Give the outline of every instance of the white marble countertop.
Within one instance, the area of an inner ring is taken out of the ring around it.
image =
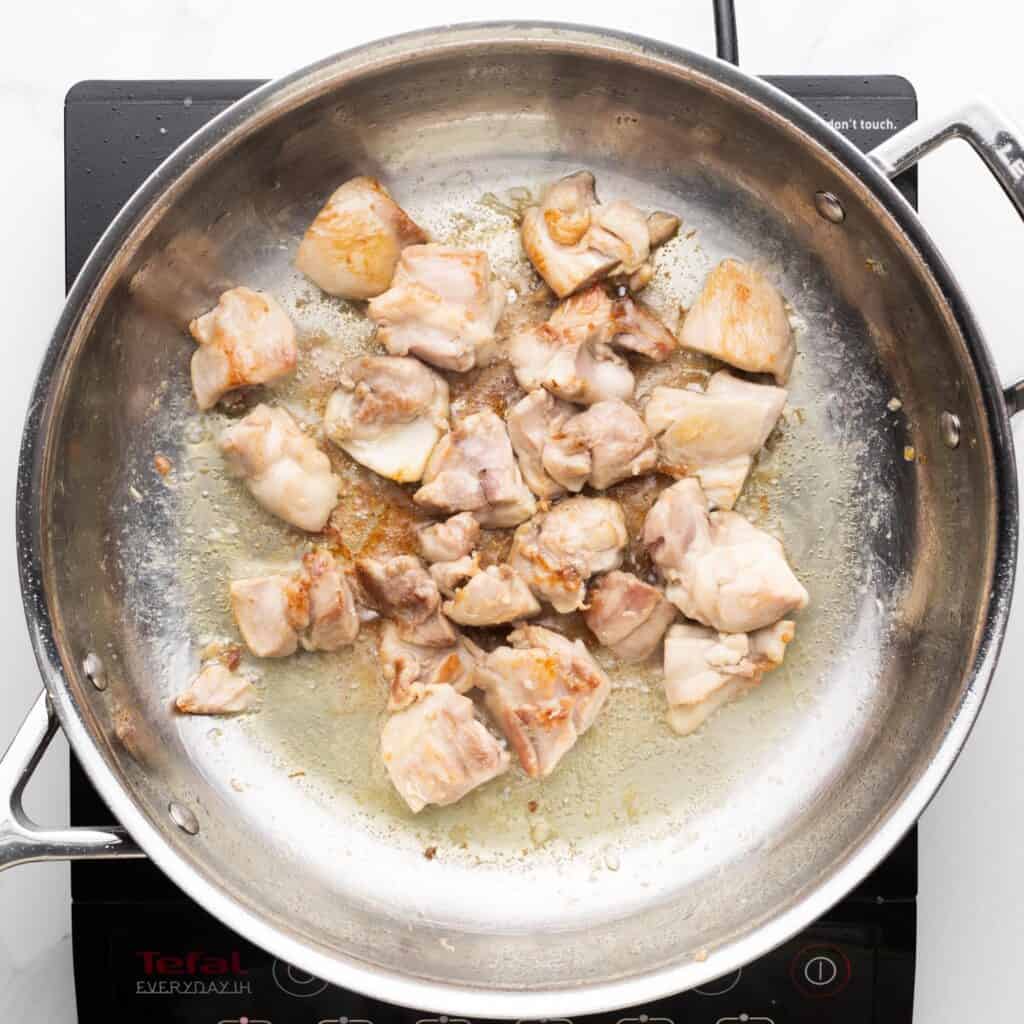
[[[635,31],[707,53],[714,49],[709,0],[651,0],[637,4],[536,0],[484,7],[469,0],[351,5],[315,0],[270,4],[255,0],[93,0],[85,5],[36,0],[6,9],[0,45],[0,112],[7,140],[0,163],[0,202],[6,242],[0,249],[0,278],[5,284],[0,401],[11,415],[0,439],[0,506],[6,518],[8,543],[0,546],[0,628],[7,669],[0,699],[0,748],[4,747],[40,686],[23,622],[13,539],[15,473],[21,421],[36,367],[63,296],[62,110],[65,91],[85,78],[272,77],[346,46],[416,27],[482,18],[533,17],[596,24]],[[925,1024],[1008,1019],[1018,1005],[1019,940],[1023,937],[1024,751],[1020,741],[1024,689],[1018,676],[1024,657],[1024,614],[1018,604],[990,698],[965,752],[921,824],[918,972],[915,1020]],[[940,113],[976,94],[995,100],[1024,129],[1020,61],[1024,8],[1001,0],[862,0],[824,4],[816,0],[737,0],[742,65],[761,73],[900,73],[915,83],[923,116]],[[1005,381],[1024,376],[1024,332],[1020,327],[1022,227],[1005,198],[965,147],[953,145],[928,158],[921,172],[921,214],[973,303]],[[66,865],[31,865],[0,875],[0,1020],[28,1024],[75,1020],[69,930],[69,876]],[[67,821],[66,744],[58,738],[29,791],[28,807],[43,822]]]

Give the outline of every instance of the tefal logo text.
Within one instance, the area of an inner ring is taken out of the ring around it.
[[[247,970],[242,966],[239,951],[233,951],[225,957],[201,951],[189,951],[178,956],[157,951],[140,951],[135,954],[142,959],[144,973],[148,976],[182,976],[193,977],[198,976],[247,975]]]

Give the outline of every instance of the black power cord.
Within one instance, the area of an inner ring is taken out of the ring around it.
[[[733,0],[713,0],[715,26],[717,46],[717,56],[724,61],[737,65],[739,60],[735,9]]]

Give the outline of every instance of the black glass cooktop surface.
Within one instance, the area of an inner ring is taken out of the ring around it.
[[[72,866],[73,937],[79,1020],[145,1021],[149,1024],[425,1024],[470,1024],[462,1020],[396,1007],[335,988],[277,961],[206,914],[147,861],[81,863]],[[916,920],[917,848],[914,830],[884,864],[846,899],[812,927],[761,960],[700,989],[644,1006],[579,1020],[628,1024],[775,1024],[814,1022],[837,1024],[911,1024]],[[69,284],[114,214],[154,167],[203,123],[260,83],[253,81],[83,82],[68,93],[65,112],[66,272]],[[771,78],[866,149],[916,118],[916,97],[909,83],[895,76]],[[82,825],[111,824],[111,816],[72,757],[71,776],[72,823]],[[908,199],[916,203],[916,170],[898,181]]]

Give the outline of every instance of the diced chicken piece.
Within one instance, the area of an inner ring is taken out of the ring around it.
[[[448,684],[460,694],[472,688],[475,668],[484,653],[466,637],[455,631],[453,643],[439,647],[414,643],[402,638],[399,627],[395,623],[385,620],[382,624],[378,649],[378,654],[384,678],[389,688],[388,709],[394,711],[407,706],[422,696],[428,686]]]
[[[508,562],[528,583],[536,596],[549,602],[559,612],[565,613],[582,607],[586,597],[586,581],[594,574],[619,568],[628,539],[623,511],[615,501],[605,498],[574,497],[555,505],[549,512],[540,514],[516,530]]]
[[[680,334],[682,346],[711,355],[733,366],[752,372],[772,374],[780,385],[787,381],[795,356],[795,344],[784,302],[777,290],[753,267],[728,258],[711,271],[698,298],[686,315]]]
[[[743,381],[725,370],[712,375],[705,392],[665,387],[655,387],[644,411],[645,422],[657,439],[662,468],[673,474],[696,476],[712,507],[731,509],[739,496],[756,454],[760,451],[783,411],[787,397],[786,389]]]
[[[662,362],[678,348],[677,338],[653,312],[627,295],[612,299],[610,330],[611,334],[610,343],[616,347],[640,354],[655,362]]]
[[[230,473],[244,479],[251,494],[266,509],[292,525],[309,532],[321,532],[337,503],[340,480],[332,471],[329,458],[317,446],[314,440],[302,431],[287,410],[261,404],[222,433],[219,444]]]
[[[365,299],[381,294],[390,286],[403,247],[428,241],[427,236],[394,201],[385,187],[371,177],[357,177],[340,186],[331,196],[306,231],[296,255],[295,265],[326,293],[348,299]]]
[[[521,232],[524,249],[537,271],[560,298],[611,275],[633,275],[649,268],[650,249],[672,237],[679,225],[679,219],[661,212],[647,217],[629,202],[618,200],[605,204],[598,203],[593,173],[580,171],[554,182],[545,189],[539,206],[529,208],[524,215]]]
[[[449,598],[454,596],[456,591],[480,571],[479,555],[466,555],[452,561],[444,562],[436,562],[430,565],[429,571],[441,594]]]
[[[614,346],[628,349],[658,360],[665,358],[675,348],[675,338],[655,316],[628,297],[613,299],[602,285],[596,285],[560,303],[547,322],[513,336],[509,343],[509,357],[520,385],[531,392],[543,387],[558,397],[583,405],[610,399],[627,399],[633,394],[634,378],[627,362],[613,350]]]
[[[480,525],[471,512],[461,512],[440,523],[425,525],[418,528],[417,533],[423,558],[429,563],[438,562],[453,562],[471,553],[476,545],[480,535]]]
[[[541,608],[526,582],[509,565],[492,565],[483,570],[475,572],[464,586],[455,591],[452,599],[444,603],[443,610],[448,617],[461,625],[476,626],[498,625],[526,618],[539,613]]]
[[[289,374],[295,369],[297,358],[295,330],[287,314],[271,295],[244,287],[235,287],[223,293],[214,309],[190,322],[189,331],[199,346],[191,359],[191,374],[194,394],[199,408],[205,410],[212,408],[224,394],[238,388],[271,382]]]
[[[464,417],[436,446],[425,469],[422,487],[415,493],[413,501],[435,514],[449,514],[462,511],[472,512],[481,526],[501,528],[514,526],[529,518],[536,509],[536,501],[523,480],[504,423],[496,414],[488,410]]]
[[[305,554],[303,560],[303,575],[308,595],[310,625],[307,634],[301,641],[306,649],[316,651],[332,651],[354,643],[359,631],[360,621],[351,587],[345,575],[330,552],[320,550]]]
[[[674,621],[677,611],[657,587],[651,586],[629,572],[613,571],[601,577],[590,591],[584,618],[588,627],[602,644],[623,661],[640,661],[645,659],[656,649],[669,625]]]
[[[540,498],[550,500],[566,493],[566,488],[551,478],[545,471],[543,465],[544,449],[550,438],[560,433],[563,426],[576,412],[574,405],[555,398],[551,393],[541,388],[529,393],[508,412],[507,427],[510,440],[518,458],[521,471],[530,489]]]
[[[297,650],[300,633],[309,626],[308,596],[305,590],[291,575],[271,575],[231,581],[230,588],[232,610],[245,644],[257,657],[287,657]]]
[[[285,657],[295,653],[300,641],[305,649],[331,651],[352,643],[358,634],[359,620],[351,588],[331,553],[322,550],[306,554],[299,572],[235,580],[230,585],[232,611],[247,646],[257,657]]]
[[[393,784],[413,812],[417,813],[429,804],[445,806],[456,802],[472,790],[506,771],[509,765],[509,753],[476,717],[472,701],[456,692],[450,685],[428,686],[420,700],[390,716],[382,731],[381,746],[384,762]]]
[[[429,244],[408,247],[402,254],[390,289],[369,302],[367,313],[378,325],[377,338],[393,356],[411,354],[443,369],[463,372],[492,361],[497,353],[495,327],[505,308],[505,288],[493,279],[487,255],[481,251]]]
[[[256,700],[251,679],[238,671],[232,671],[220,662],[210,662],[191,681],[187,689],[176,697],[175,706],[179,712],[195,715],[221,715],[238,713],[249,709]]]
[[[420,480],[428,458],[439,439],[448,429],[449,395],[447,382],[438,374],[413,358],[386,356],[364,356],[349,360],[342,369],[338,388],[332,395],[326,407],[324,425],[326,436],[358,462],[382,476],[402,483]]]
[[[570,641],[562,635],[539,626],[523,626],[508,635],[509,646],[502,646],[489,653],[477,669],[476,684],[485,691],[487,707],[506,736],[528,775],[535,778],[549,776],[561,759],[590,727],[604,705],[610,691],[610,681],[580,640]]]
[[[440,611],[441,597],[436,584],[416,556],[402,555],[383,561],[371,558],[361,558],[356,563],[356,574],[369,605],[394,622],[402,639],[428,647],[448,647],[456,642],[457,633]]]
[[[795,636],[795,623],[786,620],[750,633],[719,633],[700,625],[682,624],[673,626],[666,635],[664,651],[664,685],[669,706],[668,721],[672,728],[682,736],[694,731],[717,709],[759,682],[764,674],[782,663],[787,645]]]
[[[565,422],[560,431],[544,446],[542,458],[543,467],[549,477],[574,493],[588,483],[595,489],[603,490],[622,480],[653,471],[657,463],[657,449],[644,422],[634,410],[620,400],[611,400],[596,403]]]
[[[689,618],[728,633],[746,633],[772,624],[791,612],[805,607],[810,598],[789,567],[781,542],[732,511],[719,510],[707,515],[707,500],[696,480],[688,478],[663,491],[647,516],[643,534],[644,543],[667,581],[666,596]]]

